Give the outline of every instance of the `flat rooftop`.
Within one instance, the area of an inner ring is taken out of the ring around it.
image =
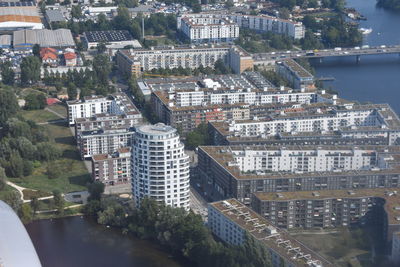
[[[133,40],[132,36],[128,31],[124,30],[112,30],[110,31],[94,31],[84,32],[84,35],[88,42],[113,42],[126,41]]]
[[[313,78],[314,76],[308,71],[293,59],[286,59],[281,61],[283,65],[284,64],[286,66],[298,76],[301,78]]]
[[[306,246],[302,243],[298,241],[287,232],[274,226],[266,219],[235,199],[226,200],[208,204],[213,207],[221,213],[227,218],[242,228],[268,248],[272,249],[287,261],[297,266],[310,266],[311,261],[316,261],[324,267],[329,266],[334,266],[330,262]],[[268,233],[272,229],[275,233]]]
[[[336,199],[340,199],[377,198],[381,198],[385,200],[384,208],[388,215],[389,224],[400,224],[400,188],[376,188],[374,189],[365,189],[343,190],[325,190],[305,191],[270,193],[259,192],[253,193],[255,197],[262,201],[277,201],[302,200],[313,200]]]
[[[390,168],[382,169],[375,168],[373,169],[358,170],[338,171],[299,172],[298,173],[281,171],[267,172],[261,170],[248,173],[243,172],[236,164],[234,152],[257,151],[274,151],[278,152],[282,149],[293,150],[315,150],[319,148],[329,150],[352,150],[355,146],[287,146],[282,148],[262,146],[200,146],[199,149],[204,152],[228,172],[232,175],[232,177],[238,180],[272,179],[289,178],[318,177],[351,176],[373,175],[396,174],[400,174],[400,157],[396,157],[400,152],[400,147],[396,146],[357,146],[358,149],[363,150],[369,153],[374,152],[382,154],[394,154],[392,161],[390,164]]]

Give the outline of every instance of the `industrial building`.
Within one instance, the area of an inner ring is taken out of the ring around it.
[[[400,187],[399,150],[396,146],[373,146],[359,147],[345,146],[323,147],[277,147],[251,146],[244,147],[222,146],[199,147],[198,156],[199,160],[198,169],[200,174],[208,184],[212,185],[209,193],[215,200],[234,197],[246,204],[250,204],[251,195],[256,192],[286,192],[324,190],[344,190]]]
[[[178,28],[182,33],[190,42],[195,43],[224,42],[232,42],[239,37],[239,26],[235,23],[229,19],[209,14],[202,14],[192,17],[186,16],[178,17]]]
[[[106,185],[131,184],[131,155],[129,146],[128,147],[118,149],[116,152],[109,154],[100,154],[92,156],[92,180],[101,182]]]
[[[213,233],[222,240],[231,245],[243,245],[247,234],[259,242],[270,252],[272,266],[277,267],[281,266],[294,267],[304,266],[305,267],[324,267],[335,266],[315,252],[298,241],[285,231],[276,227],[270,222],[246,206],[235,199],[229,199],[208,204],[208,226]]]
[[[65,16],[64,15],[61,10],[56,9],[52,9],[50,10],[46,10],[45,17],[49,25],[50,25],[53,23],[62,22],[66,22],[67,20]]]
[[[92,31],[83,33],[83,41],[85,45],[88,49],[96,49],[99,43],[104,43],[107,48],[115,49],[119,49],[123,48],[127,46],[131,46],[134,48],[141,48],[140,44],[137,40],[133,39],[132,35],[127,31],[121,30],[117,31],[115,30],[110,31]]]
[[[261,32],[271,32],[286,35],[291,37],[295,39],[300,39],[304,37],[305,33],[305,29],[301,22],[297,22],[264,15],[245,15],[237,13],[214,13],[210,14],[204,13],[198,14],[183,14],[178,17],[178,22],[177,26],[180,30],[182,27],[183,18],[190,18],[192,19],[208,17],[223,19],[228,20],[233,22],[240,28],[244,28],[253,30]],[[201,31],[196,34],[200,37],[202,33]]]
[[[160,68],[171,69],[179,67],[193,69],[201,67],[199,66],[213,68],[216,61],[221,60],[227,65],[231,67],[236,74],[253,68],[253,60],[250,54],[239,47],[222,45],[202,45],[200,46],[187,46],[153,47],[150,49],[140,49],[120,50],[117,54],[117,62],[120,70],[126,74],[140,76],[142,72]]]
[[[12,35],[0,35],[0,48],[6,49],[10,49],[12,46]]]
[[[166,205],[174,207],[180,207],[189,210],[189,190],[189,158],[184,151],[184,146],[181,142],[176,129],[161,123],[154,125],[144,125],[137,128],[132,149],[132,189],[135,202],[137,206],[140,206],[141,202],[144,197],[148,197]]]
[[[210,125],[210,133],[215,144],[278,144],[282,145],[287,144],[327,144],[334,144],[337,140],[340,144],[344,140],[351,143],[366,144],[376,141],[376,144],[383,144],[392,145],[397,143],[400,135],[400,121],[396,113],[386,104],[371,104],[361,105],[350,103],[346,103],[338,105],[323,105],[327,102],[322,102],[320,107],[308,110],[301,108],[296,112],[288,112],[282,111],[262,119],[254,118],[251,120],[247,120],[224,122],[212,122]],[[320,94],[317,101],[320,102]],[[335,104],[338,99],[334,99]]]
[[[288,80],[294,89],[298,89],[305,88],[314,87],[314,76],[308,71],[293,59],[286,59],[281,61],[277,62],[276,67],[276,71],[279,75]]]
[[[12,6],[7,3],[3,3],[6,5],[0,5],[0,33],[11,33],[11,32],[23,29],[43,29],[44,25],[42,24],[40,16],[36,5],[31,5],[27,4],[32,2],[27,2],[26,6]]]
[[[62,49],[67,48],[71,48],[75,47],[75,43],[73,39],[71,31],[68,29],[61,29],[53,30],[43,29],[41,30],[25,30],[15,31],[13,34],[13,45],[15,50],[31,50],[36,43],[41,47],[54,48]]]

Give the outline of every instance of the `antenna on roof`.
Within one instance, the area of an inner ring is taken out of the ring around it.
[[[145,36],[144,21],[144,16],[142,16],[142,38],[144,42]]]

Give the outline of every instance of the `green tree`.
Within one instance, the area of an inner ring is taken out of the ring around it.
[[[45,95],[41,93],[29,93],[25,98],[25,109],[30,110],[44,109],[45,108],[47,104]]]
[[[1,69],[2,82],[7,85],[13,85],[15,81],[15,74],[12,68],[12,66],[11,62],[7,61],[1,64],[1,66],[0,71]]]
[[[43,142],[36,145],[37,149],[37,158],[42,161],[49,161],[57,159],[61,156],[62,153],[61,152],[56,146],[51,143],[47,142]]]
[[[82,9],[80,5],[73,5],[71,9],[71,14],[72,18],[78,19],[82,17]]]
[[[32,50],[33,55],[39,58],[40,60],[40,45],[38,44],[34,44]]]
[[[36,83],[40,78],[40,73],[41,63],[38,57],[34,56],[23,57],[21,64],[20,63],[21,73],[21,81],[22,85],[27,85]]]
[[[3,127],[7,120],[18,112],[19,108],[17,100],[15,94],[11,90],[7,89],[0,88],[0,127]]]
[[[97,76],[97,80],[99,84],[104,86],[108,86],[108,81],[111,70],[111,64],[107,55],[103,54],[99,54],[94,57],[93,64],[93,68]]]
[[[186,139],[186,148],[194,150],[195,149],[199,146],[204,145],[206,145],[210,143],[208,129],[208,125],[205,123],[200,123],[195,130],[187,134]]]
[[[4,168],[0,167],[0,191],[4,190],[6,186],[6,179],[7,177],[5,173],[5,169]]]
[[[65,202],[64,198],[59,190],[54,190],[53,193],[53,197],[55,208],[56,208],[59,215],[60,215],[64,214]]]
[[[46,175],[47,175],[49,179],[54,179],[58,178],[61,174],[61,169],[59,168],[60,167],[49,162],[47,165],[46,171]]]
[[[30,203],[30,204],[32,211],[33,215],[35,215],[35,214],[40,208],[40,202],[37,197],[32,197]]]
[[[19,193],[15,191],[11,191],[4,195],[2,200],[8,204],[16,213],[18,212],[21,206],[22,202],[21,197]]]
[[[75,100],[77,98],[77,94],[78,94],[76,85],[72,82],[69,82],[68,85],[67,89],[68,99],[71,100]]]
[[[105,42],[99,42],[97,46],[97,50],[99,54],[100,54],[104,53],[107,49],[106,44]]]
[[[87,187],[90,195],[88,199],[89,200],[100,200],[105,188],[105,185],[102,183],[98,181],[96,181],[88,185]]]
[[[15,151],[12,151],[9,159],[9,164],[7,169],[6,170],[7,176],[12,177],[19,177],[23,176],[24,172],[24,162],[23,160],[17,151],[13,150]]]
[[[24,224],[26,224],[32,221],[32,210],[30,205],[28,204],[22,204],[20,209],[18,213],[19,216],[21,220]]]

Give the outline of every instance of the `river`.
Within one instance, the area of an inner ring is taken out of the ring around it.
[[[153,243],[135,238],[131,236],[121,234],[121,230],[109,228],[99,225],[94,221],[89,218],[77,216],[59,219],[35,221],[25,226],[35,246],[43,267],[112,267],[110,266],[123,267],[177,267],[184,266],[183,260],[178,261],[172,258]]]
[[[360,102],[389,103],[397,113],[400,113],[400,80],[400,55],[375,55],[373,56],[362,56],[361,61],[357,63],[355,57],[348,57],[324,58],[321,63],[317,60],[313,60],[312,64],[316,70],[316,77],[323,77],[331,76],[336,79],[332,82],[325,82],[325,87],[334,89],[339,92],[340,97],[351,100],[356,100]],[[347,0],[347,6],[353,7],[363,15],[367,17],[367,21],[361,21],[360,27],[373,29],[372,33],[364,37],[364,44],[373,45],[400,45],[400,13],[396,13],[376,7],[376,0]]]

